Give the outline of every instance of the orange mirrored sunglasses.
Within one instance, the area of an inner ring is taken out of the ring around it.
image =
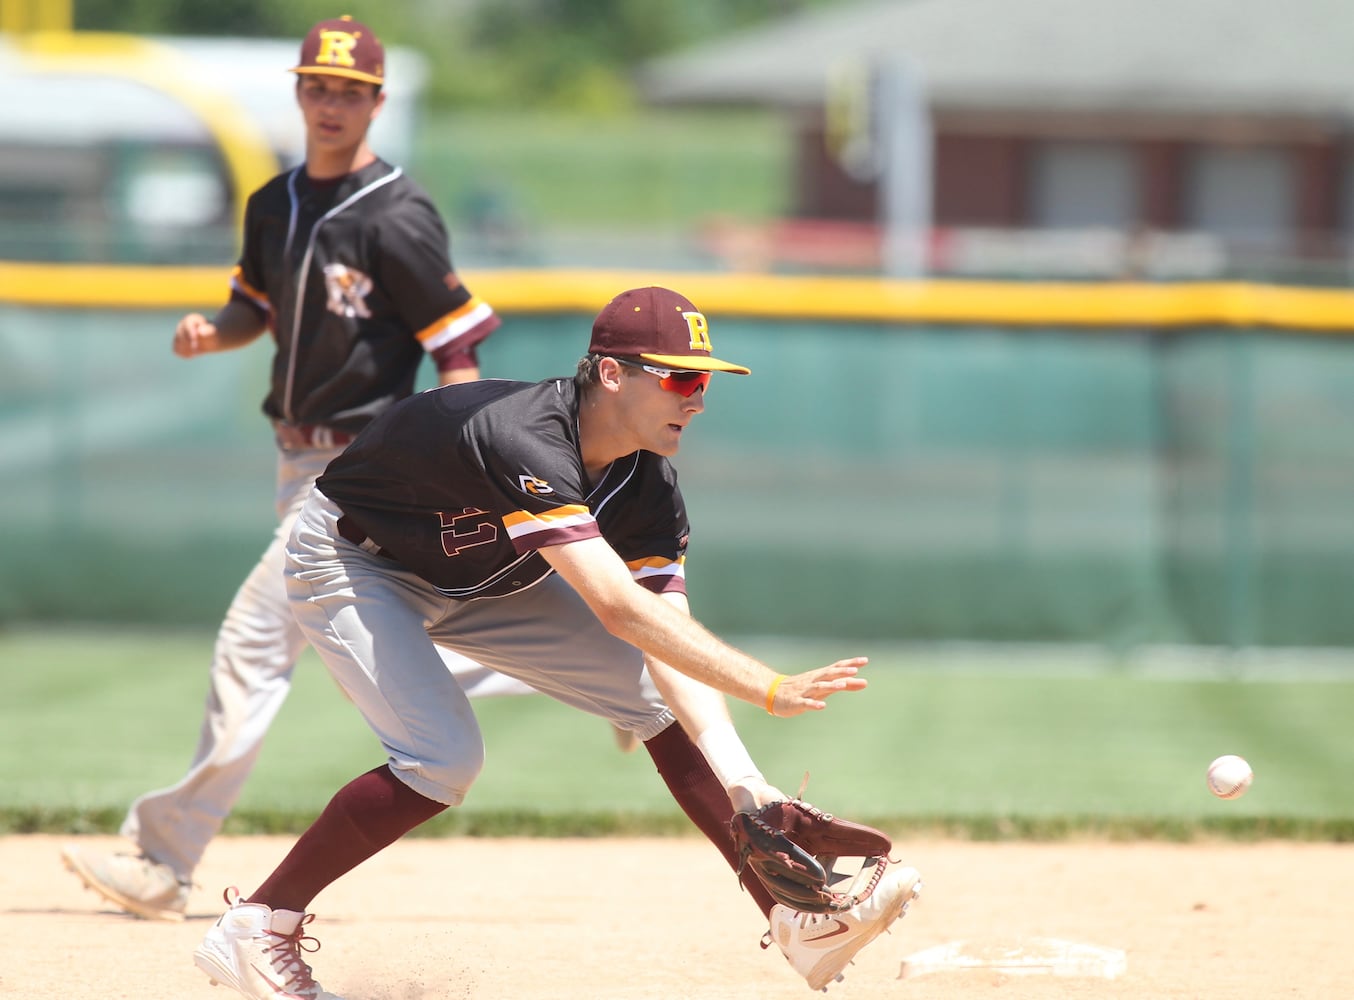
[[[662,389],[687,397],[692,396],[698,389],[704,391],[709,384],[712,373],[708,371],[676,370],[659,367],[645,363],[624,358],[614,358],[617,362],[628,367],[640,369],[659,377],[659,384]]]

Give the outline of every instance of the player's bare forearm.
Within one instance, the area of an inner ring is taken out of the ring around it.
[[[651,677],[663,698],[691,738],[697,741],[703,733],[715,727],[733,725],[725,694],[677,670],[657,656],[646,655],[646,661]],[[661,598],[689,617],[689,608],[684,594],[664,594]]]
[[[717,638],[699,623],[662,598],[636,585],[620,558],[603,539],[596,538],[540,549],[542,555],[581,595],[609,632],[692,678],[735,698],[768,708],[774,715],[789,716],[826,708],[825,699],[835,693],[864,689],[866,681],[856,675],[868,660],[862,657],[849,658],[805,673],[786,676]]]
[[[710,727],[731,722],[725,694],[677,670],[665,662],[651,656],[645,656],[651,677],[663,698],[690,736],[695,740]]]
[[[251,305],[236,299],[232,299],[226,303],[213,319],[217,330],[218,350],[232,350],[253,342],[266,330],[265,318]]]
[[[266,328],[264,318],[256,309],[237,300],[230,300],[211,321],[198,313],[191,313],[183,317],[176,326],[172,346],[173,352],[178,356],[187,358],[239,348],[258,338]]]
[[[467,367],[443,370],[438,372],[439,385],[443,386],[479,380],[480,376],[480,371],[478,367]]]
[[[863,689],[867,682],[856,674],[868,661],[862,657],[841,660],[827,666],[788,677],[717,638],[701,625],[642,588],[634,587],[639,597],[633,609],[635,613],[607,625],[608,629],[689,677],[733,697],[768,709],[777,716],[791,716],[826,708],[826,699],[836,693]]]
[[[749,811],[769,803],[786,799],[785,794],[767,781],[744,747],[736,731],[723,693],[682,673],[656,657],[646,655],[646,664],[657,689],[688,735],[699,747],[725,788],[735,811]],[[687,615],[689,611],[684,594],[664,594],[663,598]]]

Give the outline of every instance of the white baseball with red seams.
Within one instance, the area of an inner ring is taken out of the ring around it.
[[[1246,760],[1236,755],[1224,755],[1215,759],[1210,765],[1207,772],[1207,783],[1210,791],[1219,798],[1230,799],[1240,797],[1251,785],[1253,778],[1252,768]]]

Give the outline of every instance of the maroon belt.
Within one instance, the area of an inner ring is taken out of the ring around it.
[[[376,555],[391,559],[395,558],[383,549],[371,543],[369,538],[353,520],[346,515],[341,515],[337,522],[336,527],[340,536],[354,545],[371,552]]]
[[[313,448],[335,448],[344,447],[354,440],[355,435],[320,425],[298,425],[279,422],[274,424],[275,436],[279,446],[290,449]]]

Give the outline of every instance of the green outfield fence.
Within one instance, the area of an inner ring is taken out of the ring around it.
[[[1125,647],[1153,643],[1340,647],[1354,642],[1354,339],[1354,296],[1342,291],[1242,285],[1063,285],[651,273],[487,271],[465,277],[506,319],[481,354],[486,375],[528,379],[572,372],[594,314],[612,293],[636,284],[667,283],[689,295],[710,317],[717,353],[750,365],[752,378],[718,377],[677,461],[694,524],[688,568],[694,611],[718,631],[929,640],[1090,641]],[[186,308],[210,310],[224,297],[224,269],[50,268],[0,264],[0,620],[214,624],[272,530],[272,448],[260,408],[270,350],[265,345],[185,363],[168,351],[173,323]]]

